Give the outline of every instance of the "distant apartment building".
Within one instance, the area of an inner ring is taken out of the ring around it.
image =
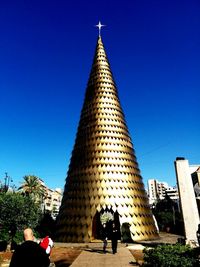
[[[159,200],[165,199],[166,193],[172,200],[177,201],[179,197],[178,196],[178,191],[176,187],[172,187],[170,186],[165,182],[159,182],[158,180],[154,179],[149,179],[148,182],[148,188],[149,204],[151,205],[155,203]]]
[[[168,187],[165,191],[165,196],[166,194],[169,198],[170,196],[170,199],[175,201],[175,203],[178,199],[179,201],[179,196],[177,187]]]
[[[52,215],[53,219],[54,217],[55,219],[58,214],[61,203],[62,197],[62,191],[60,188],[52,189],[48,188],[43,181],[44,180],[39,179],[39,181],[45,193],[44,196],[42,205],[42,209],[44,212],[48,212]]]

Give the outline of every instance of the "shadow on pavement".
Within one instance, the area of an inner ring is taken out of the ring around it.
[[[93,252],[101,254],[111,254],[111,252],[107,251],[104,253],[102,249],[98,249],[92,248],[90,249],[84,249],[84,251]]]
[[[72,264],[68,262],[67,262],[64,260],[60,260],[54,263],[56,267],[68,267]]]

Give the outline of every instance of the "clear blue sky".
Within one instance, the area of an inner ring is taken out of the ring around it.
[[[94,1],[86,0],[56,0],[52,1],[34,0],[20,1],[0,0],[0,167],[0,181],[4,178],[5,171],[11,176],[17,186],[25,174],[33,174],[42,178],[47,185],[52,188],[64,186],[71,152],[73,147],[77,128],[97,39],[98,32],[94,25],[100,21],[107,25],[102,32],[102,37],[118,89],[122,106],[135,149],[142,175],[146,184],[147,179],[152,178],[167,182],[171,185],[175,185],[176,181],[174,167],[174,161],[177,156],[182,156],[187,158],[191,164],[200,164],[200,118],[200,5],[199,0],[161,0],[111,0]]]

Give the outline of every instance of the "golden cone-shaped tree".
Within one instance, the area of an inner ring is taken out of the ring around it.
[[[73,149],[65,186],[62,202],[57,220],[57,239],[62,242],[88,242],[99,237],[99,214],[106,212],[112,213],[118,226],[129,225],[130,234],[133,240],[140,240],[153,239],[158,237],[157,231],[155,225],[150,208],[142,179],[131,140],[120,103],[116,86],[112,74],[102,41],[100,35],[98,39],[93,63],[88,83],[76,137],[75,144]]]

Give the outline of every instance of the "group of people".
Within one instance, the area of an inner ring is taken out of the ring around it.
[[[49,267],[50,265],[50,254],[53,243],[52,239],[47,236],[38,243],[35,238],[32,229],[28,228],[24,230],[24,242],[16,248],[14,252],[10,263],[10,267],[40,267]]]
[[[118,230],[114,222],[113,221],[110,231],[109,230],[105,222],[103,225],[102,232],[103,248],[103,252],[106,253],[106,251],[108,239],[110,236],[112,246],[112,250],[113,254],[117,253],[117,243],[118,237],[119,235]]]
[[[32,229],[28,228],[27,227],[24,231],[24,242],[16,248],[13,254],[9,267],[28,267],[26,266],[33,267],[49,267],[50,265],[50,256],[51,250],[53,246],[53,242],[52,239],[47,236],[39,242],[35,239]],[[105,253],[106,253],[107,243],[109,238],[111,239],[112,245],[112,250],[113,254],[117,253],[117,242],[119,235],[118,230],[115,224],[116,223],[112,223],[112,227],[108,231],[108,227],[104,222],[102,229],[103,251]]]

